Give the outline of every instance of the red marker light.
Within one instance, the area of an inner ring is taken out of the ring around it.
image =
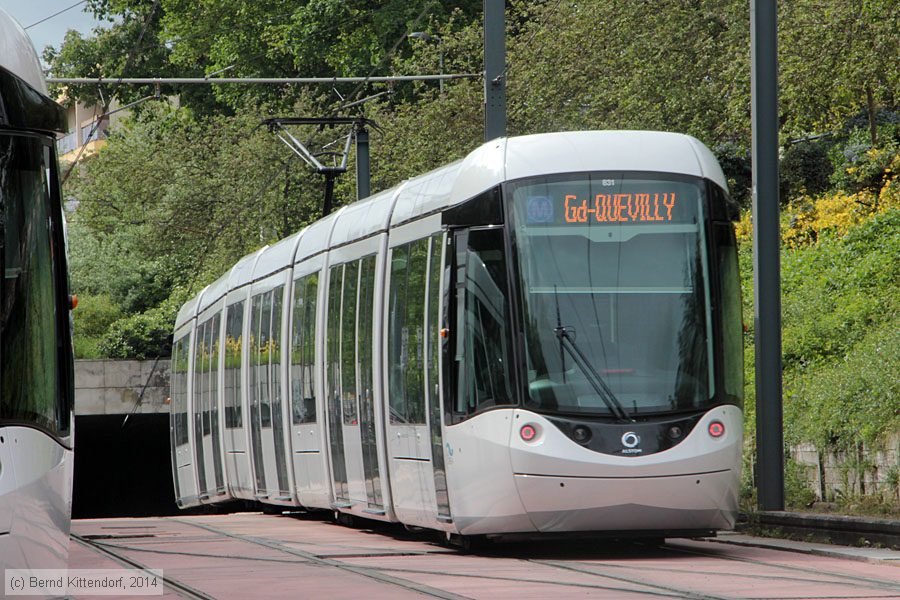
[[[725,432],[725,428],[724,424],[719,421],[713,421],[709,424],[708,431],[711,437],[716,438],[723,436]]]
[[[523,441],[529,442],[535,439],[537,435],[537,431],[534,426],[526,424],[520,430],[520,435]]]

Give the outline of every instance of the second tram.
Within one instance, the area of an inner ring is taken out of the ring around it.
[[[172,454],[178,504],[185,507],[234,499],[331,510],[337,515],[391,521],[440,531],[448,537],[587,532],[621,535],[690,536],[733,527],[737,511],[741,462],[743,373],[741,303],[732,210],[723,174],[710,150],[689,135],[641,131],[594,131],[534,135],[492,140],[462,160],[345,207],[288,238],[248,256],[185,305],[177,317],[172,368]]]

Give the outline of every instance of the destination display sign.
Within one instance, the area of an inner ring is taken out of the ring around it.
[[[523,195],[518,189],[516,201],[519,210],[524,209],[526,226],[543,225],[564,226],[568,225],[657,224],[694,223],[697,210],[697,190],[696,186],[674,182],[632,182],[621,185],[614,185],[605,190],[601,186],[558,183],[536,186]]]
[[[635,193],[597,194],[592,200],[580,198],[575,194],[566,194],[564,200],[564,218],[566,223],[585,223],[591,220],[598,222],[647,222],[672,221],[673,213],[677,200],[675,192],[669,193]]]

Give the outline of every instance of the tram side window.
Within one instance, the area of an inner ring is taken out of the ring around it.
[[[733,226],[729,223],[715,224],[715,232],[717,247],[721,303],[723,310],[721,311],[724,361],[723,370],[725,393],[740,402],[743,400],[743,391],[744,385],[742,304],[737,251]]]
[[[356,373],[356,319],[357,315],[359,262],[346,263],[344,282],[341,321],[341,390],[343,424],[348,425],[358,425],[358,419]]]
[[[172,362],[172,414],[175,446],[181,446],[188,443],[187,393],[189,357],[188,352],[189,335],[184,335],[174,343]]]
[[[515,398],[512,392],[509,317],[507,309],[507,276],[502,230],[498,229],[472,230],[468,232],[464,273],[465,281],[463,343],[463,355],[457,366],[457,395],[455,413],[467,415],[492,406],[512,404]]]
[[[427,352],[428,394],[431,418],[433,422],[440,420],[438,385],[439,374],[438,370],[439,358],[440,322],[439,307],[441,264],[443,234],[439,233],[432,236],[432,241],[429,271],[428,321]]]
[[[270,399],[269,355],[272,351],[271,340],[272,294],[268,292],[259,295],[260,305],[260,314],[257,353],[255,362],[256,366],[259,404],[260,410],[260,423],[263,428],[268,428],[272,426]]]
[[[315,382],[315,335],[318,274],[314,273],[297,280],[294,285],[293,300],[293,322],[291,356],[291,366],[292,420],[293,424],[316,423]]]
[[[221,320],[220,313],[216,313],[210,320],[210,372],[209,399],[208,404],[210,408],[212,427],[214,431],[218,431],[218,378],[220,347],[220,332]]]
[[[192,414],[195,420],[195,432],[198,437],[209,433],[207,417],[208,413],[206,405],[208,359],[208,343],[207,336],[208,324],[204,323],[196,328],[194,350],[194,369],[193,402]]]
[[[360,265],[360,280],[358,334],[357,342],[358,354],[359,393],[360,401],[363,407],[372,402],[372,349],[373,337],[372,333],[374,310],[375,256],[369,256],[362,259]],[[371,415],[371,408],[368,412],[364,410],[364,419],[366,414]]]
[[[328,399],[329,411],[329,419],[335,424],[340,418],[340,389],[341,381],[340,348],[340,333],[341,303],[343,282],[344,264],[330,268],[329,275],[329,286],[326,341],[327,350],[326,373],[326,395]]]
[[[261,296],[257,295],[251,299],[250,310],[250,324],[248,344],[248,370],[247,368],[250,415],[251,423],[255,425],[259,420],[259,394],[258,381],[259,333],[261,314]]]
[[[271,389],[270,396],[272,400],[273,410],[277,412],[277,418],[281,419],[281,382],[281,372],[280,368],[281,358],[282,324],[283,319],[282,314],[284,290],[284,286],[279,286],[271,292],[272,296],[272,311],[269,350],[268,357],[268,368],[270,375]]]
[[[244,302],[240,301],[228,307],[226,313],[225,367],[224,371],[225,381],[225,419],[227,428],[237,428],[242,427],[241,376],[242,347],[243,343],[242,333],[244,306]]]
[[[424,350],[425,283],[428,258],[428,237],[408,244],[394,248],[392,253],[389,328],[389,347],[388,352],[390,363],[389,389],[392,422],[403,422],[417,424],[425,424]]]
[[[0,419],[33,424],[57,434],[68,434],[69,420],[67,395],[60,378],[61,367],[66,364],[59,359],[67,357],[66,344],[58,342],[68,321],[62,310],[56,263],[63,251],[55,245],[51,227],[52,201],[46,174],[49,169],[48,152],[39,140],[26,137],[0,135],[0,236],[0,262],[4,269],[0,292]]]

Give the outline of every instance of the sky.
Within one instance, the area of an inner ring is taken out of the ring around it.
[[[96,20],[90,12],[85,12],[85,2],[78,3],[78,0],[0,0],[0,6],[26,29],[40,57],[45,46],[51,45],[58,49],[62,43],[66,32],[70,29],[75,29],[85,35],[89,35],[93,27],[100,25],[108,26],[108,24]],[[74,7],[42,23],[29,27],[29,26],[74,5]]]

